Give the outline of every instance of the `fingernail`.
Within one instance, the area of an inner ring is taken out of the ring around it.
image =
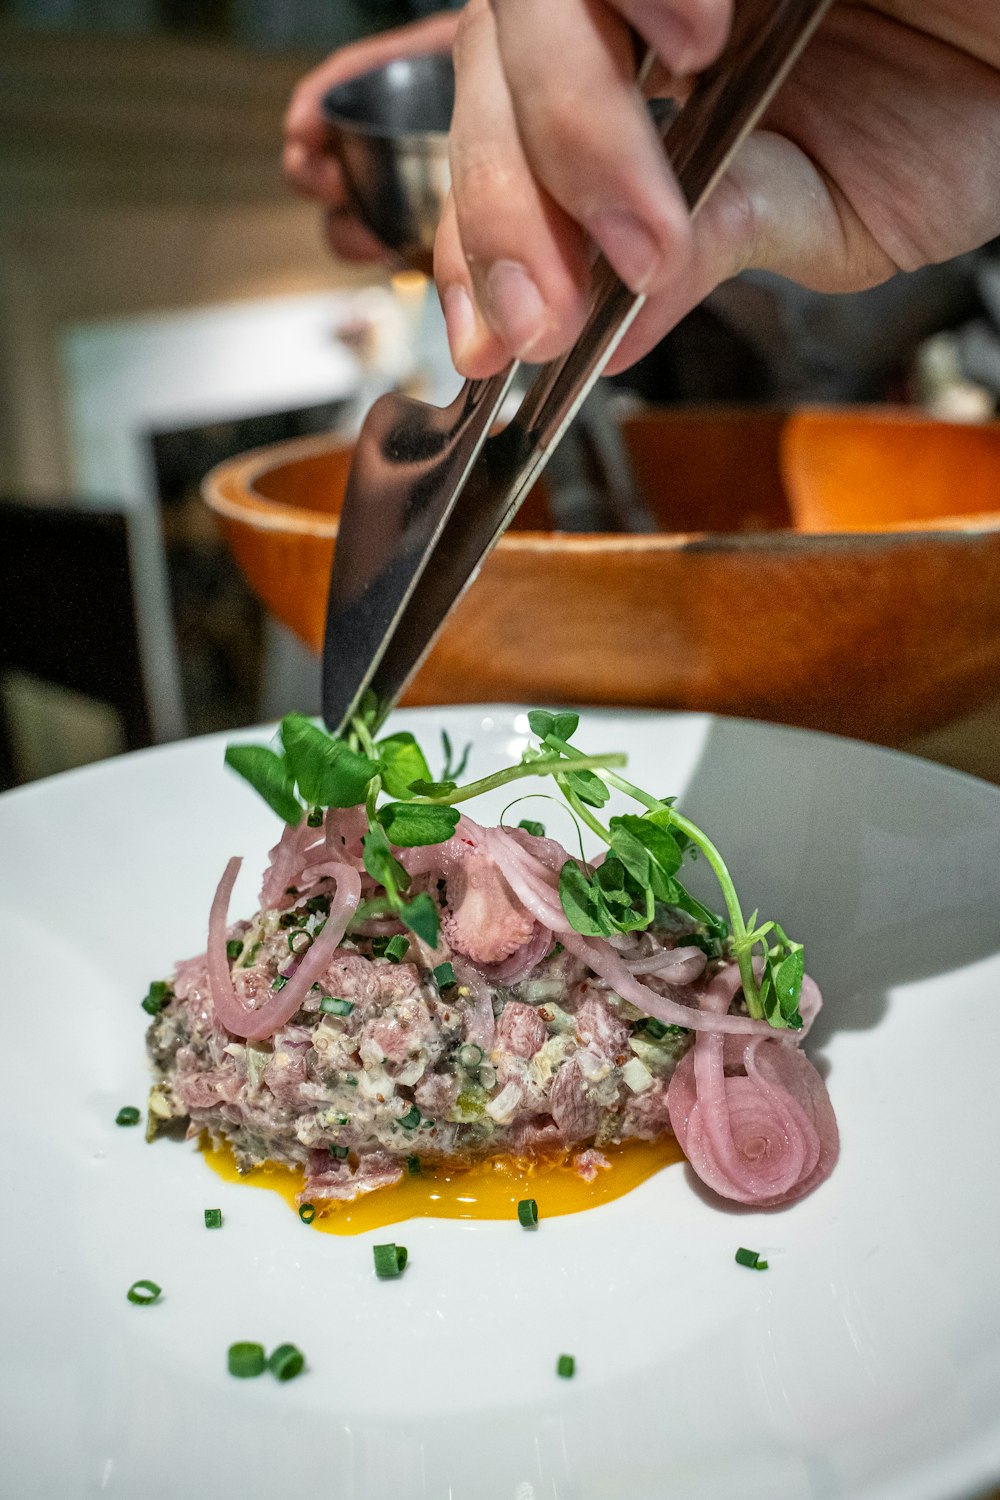
[[[493,263],[487,275],[485,287],[492,324],[516,354],[526,353],[537,339],[545,323],[545,307],[537,287],[523,266],[516,262],[504,260]]]
[[[643,224],[632,213],[610,210],[594,215],[588,226],[593,237],[617,274],[633,292],[639,293],[646,290],[659,264],[660,252],[657,242]]]
[[[445,288],[442,294],[442,304],[450,349],[455,363],[459,362],[475,337],[476,327],[475,315],[470,298],[463,285],[456,283]]]

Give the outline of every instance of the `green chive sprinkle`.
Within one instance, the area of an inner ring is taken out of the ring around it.
[[[398,1122],[404,1129],[414,1129],[420,1124],[421,1116],[419,1108],[414,1104]]]
[[[409,941],[404,935],[400,934],[393,937],[387,944],[384,951],[384,956],[392,962],[396,963],[402,960],[409,950]]]
[[[394,1279],[401,1275],[407,1263],[407,1251],[405,1247],[390,1243],[373,1246],[373,1257],[376,1276],[381,1279]]]
[[[329,1147],[329,1152],[332,1157],[339,1159],[345,1159],[349,1154],[349,1147],[338,1144],[331,1144]]]
[[[648,1017],[643,1024],[642,1028],[646,1034],[655,1040],[661,1040],[667,1033],[667,1026],[656,1018]]]
[[[558,1357],[556,1368],[556,1372],[559,1377],[566,1378],[572,1378],[575,1373],[575,1358],[571,1355],[563,1354]]]
[[[317,808],[313,808],[309,812],[307,819],[307,825],[311,828],[317,828],[323,825],[323,815],[321,809]]]
[[[274,1350],[267,1360],[267,1367],[279,1381],[287,1381],[297,1376],[302,1372],[305,1362],[304,1357],[299,1349],[293,1344],[283,1344]]]
[[[306,1203],[301,1205],[298,1211],[300,1220],[307,1225],[312,1223],[316,1215],[316,1211],[315,1206],[311,1203]]]
[[[204,1222],[206,1228],[218,1228],[222,1227],[223,1219],[221,1210],[217,1208],[204,1209]]]
[[[340,1016],[349,1016],[355,1007],[355,1003],[339,997],[325,995],[321,998],[319,1008],[321,1013]]]
[[[737,1264],[756,1270],[763,1271],[768,1269],[768,1261],[760,1259],[760,1252],[741,1247],[735,1253],[735,1260]]]
[[[139,1306],[149,1305],[157,1301],[161,1297],[162,1288],[156,1283],[148,1279],[139,1279],[130,1286],[126,1294],[129,1302]]]
[[[453,965],[449,962],[444,962],[436,967],[433,971],[433,978],[439,990],[453,986],[457,983]]]
[[[539,1219],[537,1203],[533,1198],[518,1201],[517,1210],[517,1216],[521,1225],[526,1228],[533,1228],[537,1226]]]
[[[166,981],[158,980],[151,983],[147,993],[141,1003],[143,1009],[150,1015],[156,1015],[161,1011],[166,1000],[170,987]]]
[[[288,981],[288,977],[280,974],[272,981],[271,988],[274,991],[279,991],[284,988]]]
[[[313,914],[321,913],[328,916],[330,908],[330,898],[326,896],[320,895],[308,898],[305,904],[307,911]]]
[[[228,1372],[238,1378],[252,1378],[261,1375],[265,1368],[265,1353],[261,1344],[250,1342],[238,1342],[229,1346],[227,1356]]]
[[[241,939],[233,939],[226,942],[226,953],[227,959],[231,962],[238,958],[243,946]]]
[[[466,1043],[459,1048],[457,1056],[462,1067],[470,1071],[477,1069],[483,1061],[484,1054],[482,1049],[478,1044]]]
[[[415,1155],[410,1155],[406,1157],[406,1168],[409,1175],[418,1175],[421,1170],[421,1164],[419,1156]]]
[[[301,927],[289,932],[287,940],[289,951],[296,956],[302,956],[312,945],[314,939],[311,933]],[[297,942],[298,938],[304,941]]]
[[[133,1126],[139,1123],[141,1117],[140,1110],[134,1106],[124,1106],[118,1112],[115,1118],[116,1124],[120,1126]]]

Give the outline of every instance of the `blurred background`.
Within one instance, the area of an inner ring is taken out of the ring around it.
[[[205,472],[246,449],[319,433],[351,437],[375,394],[399,386],[442,403],[457,389],[433,292],[419,273],[337,263],[323,243],[318,209],[290,193],[280,175],[281,120],[295,81],[332,48],[436,7],[373,0],[0,0],[0,784],[13,785],[132,747],[257,722],[293,708],[318,709],[316,658],[255,598],[198,494]],[[634,371],[613,382],[602,401],[612,420],[641,406],[784,410],[801,405],[905,404],[949,423],[989,424],[1000,392],[1000,245],[853,298],[818,298],[770,278],[747,276],[719,290]],[[906,747],[1000,781],[1000,685],[987,654],[975,711],[907,742]],[[562,530],[601,526],[600,473],[581,473],[570,454],[552,481]]]

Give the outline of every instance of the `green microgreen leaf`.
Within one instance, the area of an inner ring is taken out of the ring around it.
[[[531,835],[537,837],[545,837],[545,825],[539,821],[530,819],[521,819],[517,826]]]
[[[457,763],[453,759],[453,749],[450,737],[446,730],[441,730],[441,737],[444,762],[442,773],[442,782],[456,781],[464,774],[471,753],[472,741],[467,742]]]
[[[412,796],[429,797],[446,800],[457,788],[457,782],[452,780],[446,781],[437,781],[420,780],[415,782],[409,787],[409,791]]]
[[[247,780],[277,815],[290,825],[297,826],[301,820],[304,809],[295,796],[295,779],[284,758],[268,747],[256,745],[228,745],[225,754],[225,763]]]
[[[396,801],[384,805],[376,814],[390,842],[398,847],[413,847],[430,845],[446,842],[452,835],[461,815],[457,809],[448,806]]]
[[[577,730],[579,723],[579,714],[572,711],[562,711],[554,713],[546,710],[531,710],[528,715],[528,721],[532,731],[543,742],[547,737],[553,736],[562,741],[568,741]]]
[[[380,823],[371,823],[362,841],[363,861],[366,871],[376,882],[384,887],[395,909],[399,892],[407,889],[409,885],[409,875],[393,854],[384,830]]]
[[[306,802],[313,806],[344,808],[355,806],[364,801],[368,785],[381,769],[381,763],[351,749],[344,741],[333,738],[302,714],[292,713],[283,717],[280,733],[287,763]]]
[[[430,782],[431,773],[423,753],[413,735],[406,732],[400,732],[378,742],[376,747],[382,764],[381,776],[384,788],[394,797],[404,798],[411,794],[414,782]]]
[[[438,909],[428,892],[421,892],[410,901],[401,902],[397,912],[404,924],[427,945],[432,948],[437,945],[439,928],[439,914]]]

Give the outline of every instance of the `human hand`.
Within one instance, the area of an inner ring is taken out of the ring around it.
[[[287,180],[294,188],[324,205],[327,238],[333,253],[343,260],[391,261],[390,251],[365,228],[351,207],[338,161],[329,148],[321,107],[323,96],[332,87],[397,58],[425,53],[450,52],[459,18],[456,12],[444,12],[407,26],[341,48],[301,79],[291,97],[284,124],[283,168]]]
[[[466,375],[484,377],[518,356],[540,361],[556,357],[574,341],[585,317],[590,245],[595,241],[628,286],[648,299],[608,368],[610,374],[631,364],[722,281],[749,267],[777,272],[817,291],[850,292],[975,247],[1000,232],[1000,9],[994,0],[838,0],[714,194],[691,222],[634,82],[632,25],[674,75],[697,71],[719,54],[730,22],[730,0],[521,0],[469,0],[455,42],[457,93],[451,140],[452,197],[439,229],[434,265],[456,366]]]

